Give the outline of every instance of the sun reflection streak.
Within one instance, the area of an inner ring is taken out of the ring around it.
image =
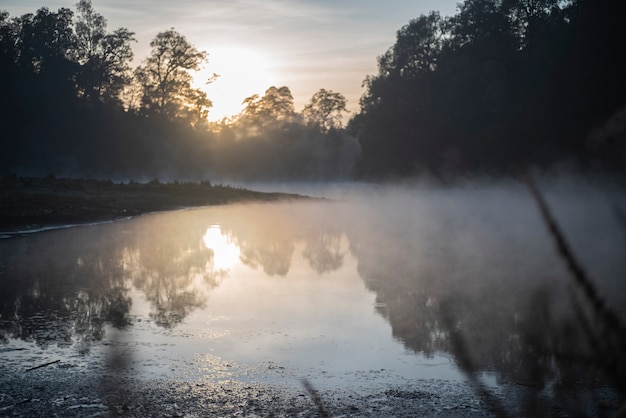
[[[241,253],[239,247],[235,244],[228,237],[223,234],[219,225],[211,225],[207,230],[203,238],[204,243],[207,248],[213,251],[213,267],[214,271],[227,271],[231,269],[240,262],[240,257]]]

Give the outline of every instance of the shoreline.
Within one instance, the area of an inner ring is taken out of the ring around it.
[[[76,417],[113,415],[118,416],[204,416],[213,415],[226,417],[245,416],[353,416],[368,417],[391,416],[440,417],[488,417],[498,415],[474,390],[470,383],[430,379],[416,379],[406,383],[360,385],[338,388],[325,388],[323,380],[315,379],[311,385],[287,386],[250,380],[217,380],[206,377],[188,380],[160,378],[146,380],[134,377],[130,372],[111,369],[99,364],[92,364],[86,368],[60,362],[28,372],[17,372],[7,365],[0,366],[0,371],[11,377],[0,380],[0,389],[4,394],[0,400],[0,415],[23,416],[43,416],[50,413]],[[507,388],[494,393],[498,400],[506,404],[508,410],[516,411],[514,399],[520,395],[518,388]]]
[[[86,226],[93,226],[117,222],[127,221],[132,219],[136,216],[127,216],[129,217],[124,217],[112,219],[104,219],[99,221],[85,222],[79,222],[64,224],[51,224],[43,225],[35,224],[27,226],[22,229],[7,231],[0,231],[0,239],[4,239],[13,237],[58,230]],[[135,215],[140,217],[141,214]]]
[[[0,237],[4,238],[43,231],[129,219],[146,213],[240,202],[252,202],[304,199],[309,197],[295,194],[253,191],[237,187],[214,185],[207,181],[196,183],[162,183],[157,180],[147,183],[116,183],[107,180],[42,178],[9,176],[0,178]]]

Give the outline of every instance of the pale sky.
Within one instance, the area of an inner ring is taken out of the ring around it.
[[[376,58],[394,44],[396,31],[412,19],[436,9],[444,16],[453,15],[460,0],[195,0],[92,0],[93,8],[107,19],[107,30],[111,32],[121,26],[135,32],[138,42],[133,45],[136,66],[150,53],[149,43],[157,33],[173,27],[199,49],[207,51],[209,60],[204,72],[196,75],[197,86],[205,88],[214,105],[208,117],[213,120],[239,112],[242,99],[256,93],[262,94],[270,85],[289,87],[294,97],[296,110],[300,111],[312,95],[321,88],[342,93],[348,99],[348,110],[358,111],[358,101],[363,92],[362,83],[367,75],[377,73]],[[33,12],[44,6],[55,11],[61,6],[75,10],[76,0],[0,0],[0,10],[7,10],[12,17]],[[204,86],[202,81],[214,72],[221,76],[211,86]]]

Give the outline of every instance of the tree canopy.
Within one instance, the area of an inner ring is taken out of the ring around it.
[[[358,154],[358,143],[343,132],[326,132],[306,124],[302,115],[295,111],[293,95],[287,86],[269,86],[263,95],[254,95],[246,99],[241,114],[222,124],[209,123],[207,117],[212,103],[204,90],[194,87],[192,81],[200,67],[207,63],[208,54],[198,49],[174,28],[157,33],[151,43],[151,52],[134,71],[131,67],[134,34],[124,27],[108,32],[106,19],[94,9],[90,0],[79,0],[74,10],[63,8],[55,12],[43,7],[35,13],[13,18],[5,12],[0,13],[0,93],[0,119],[8,133],[0,139],[0,166],[3,173],[42,175],[53,173],[58,175],[152,179],[160,176],[201,179],[208,176],[237,179],[328,179],[348,176]]]
[[[120,28],[111,33],[106,32],[107,23],[103,16],[95,12],[89,0],[81,0],[77,5],[78,16],[75,23],[76,45],[76,59],[82,68],[78,81],[79,89],[84,96],[95,102],[120,102],[123,89],[132,81],[130,63],[133,58],[131,42],[135,41],[134,34],[125,28]]]
[[[467,0],[459,4],[455,16],[443,17],[436,11],[411,19],[397,31],[394,44],[377,59],[378,73],[366,76],[358,109],[343,128],[347,105],[344,95],[321,87],[298,113],[289,86],[272,86],[243,100],[243,112],[222,123],[210,123],[207,119],[212,103],[205,91],[193,86],[197,71],[208,62],[208,53],[198,49],[173,28],[157,33],[150,44],[151,52],[136,69],[132,69],[134,32],[122,27],[109,32],[106,19],[95,11],[90,0],[79,0],[74,9],[62,8],[54,12],[45,7],[17,18],[0,11],[0,120],[7,134],[0,137],[0,167],[2,172],[28,175],[57,174],[105,177],[217,177],[255,179],[315,179],[413,176],[425,172],[446,177],[478,172],[510,174],[530,165],[549,166],[565,160],[586,167],[606,169],[622,173],[626,164],[626,140],[622,121],[626,102],[626,66],[621,58],[626,32],[617,2],[606,0]]]
[[[286,121],[295,114],[293,99],[290,89],[286,86],[279,87],[271,86],[265,92],[263,96],[256,94],[249,97],[245,98],[243,102],[244,108],[240,116],[242,121],[247,124],[264,125],[270,124],[281,121]]]
[[[325,133],[333,129],[341,129],[343,112],[347,112],[346,105],[346,98],[340,93],[325,89],[321,89],[311,97],[309,102],[304,108],[302,113],[308,123]]]
[[[357,169],[363,176],[411,175],[425,171],[445,175],[479,171],[507,173],[529,165],[550,165],[566,159],[586,165],[608,162],[607,156],[623,145],[601,140],[602,147],[591,147],[588,135],[626,105],[624,64],[615,62],[619,52],[613,48],[626,40],[623,27],[615,16],[619,15],[615,4],[607,1],[575,0],[468,0],[458,5],[458,14],[445,19],[435,12],[413,19],[396,33],[396,42],[378,60],[378,74],[367,77],[364,83],[365,92],[360,102],[360,110],[350,122],[350,131],[357,136],[363,150]]]
[[[145,60],[143,65],[137,68],[135,75],[141,87],[142,97],[140,111],[150,114],[164,115],[170,118],[190,118],[192,124],[196,124],[202,119],[206,119],[206,115],[212,104],[204,91],[191,87],[192,77],[190,71],[199,69],[202,63],[207,62],[207,52],[198,50],[187,41],[185,37],[173,29],[158,33],[150,44],[152,50],[150,56]]]

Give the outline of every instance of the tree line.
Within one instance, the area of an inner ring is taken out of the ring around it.
[[[195,179],[211,177],[230,179],[321,179],[348,177],[358,154],[358,143],[343,130],[342,116],[346,111],[346,98],[340,93],[320,88],[301,112],[295,112],[293,96],[287,86],[270,86],[263,95],[254,95],[245,99],[243,111],[226,122],[209,123],[207,117],[213,103],[204,90],[192,86],[193,73],[208,61],[208,53],[199,50],[174,28],[158,33],[150,43],[151,53],[137,68],[132,69],[134,33],[125,28],[108,31],[106,19],[95,11],[90,0],[80,0],[73,11],[64,7],[55,12],[44,7],[33,13],[11,18],[7,12],[0,12],[0,117],[5,133],[0,141],[0,167],[4,174],[84,176],[145,179],[160,178]]]
[[[362,176],[405,175],[426,172],[446,175],[471,172],[510,173],[531,165],[550,166],[567,160],[579,166],[615,170],[620,170],[626,161],[626,66],[620,58],[626,39],[626,28],[621,21],[618,2],[607,0],[467,0],[458,6],[456,15],[446,18],[435,12],[413,19],[398,31],[395,44],[378,59],[378,74],[367,77],[364,83],[366,91],[360,101],[360,112],[350,121],[350,130],[358,139],[363,151],[356,171]]]
[[[453,17],[442,17],[435,11],[412,20],[398,31],[395,44],[378,59],[378,74],[366,77],[359,111],[343,126],[347,99],[340,93],[320,88],[300,112],[295,111],[292,94],[287,86],[271,86],[262,94],[245,98],[242,113],[217,123],[207,122],[212,102],[203,90],[192,86],[192,73],[208,61],[208,53],[199,50],[173,28],[158,33],[150,44],[150,55],[132,69],[134,33],[125,28],[108,31],[106,19],[94,10],[90,0],[80,0],[73,10],[61,8],[54,12],[45,7],[17,18],[0,11],[0,117],[4,130],[0,144],[0,168],[5,173],[127,178],[165,177],[183,179],[213,178],[255,180],[407,176],[427,172],[445,176],[474,172],[509,173],[527,165],[549,165],[565,160],[617,170],[624,166],[626,151],[624,144],[626,91],[621,47],[626,39],[615,2],[608,0],[465,0]]]

